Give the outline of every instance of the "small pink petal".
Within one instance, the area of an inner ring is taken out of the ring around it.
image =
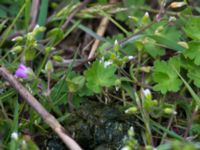
[[[161,14],[157,14],[155,18],[158,23],[162,18],[161,19]]]
[[[28,68],[24,65],[22,64],[21,63],[15,73],[16,76],[20,78],[27,78],[28,76]]]

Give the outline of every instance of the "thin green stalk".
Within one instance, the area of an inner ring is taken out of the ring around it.
[[[169,121],[167,128],[169,130],[172,123],[173,122],[174,114],[172,114]],[[168,135],[166,134],[168,133],[164,132],[162,137],[161,140],[160,144],[163,144],[166,136]]]
[[[187,87],[185,85],[180,92],[181,97],[183,94],[184,96],[184,94],[187,89]],[[189,84],[193,81],[191,80],[189,80],[188,83]]]
[[[60,92],[62,88],[63,87],[65,82],[67,82],[65,80],[69,75],[69,74],[72,70],[74,62],[75,62],[75,58],[77,57],[78,51],[80,49],[77,49],[74,55],[73,60],[71,63],[70,65],[69,63],[69,66],[66,72],[65,73],[64,77],[64,81],[62,81],[63,79],[62,77],[60,81],[63,82],[59,85],[58,90],[58,91],[55,96],[55,99],[58,99],[58,95],[60,95]]]
[[[31,4],[30,0],[25,0],[26,7],[25,8],[25,27],[27,33],[28,31],[30,18],[30,8]]]
[[[146,131],[146,137],[147,143],[148,145],[152,145],[153,147],[152,135],[150,126],[149,121],[149,116],[143,109],[143,112],[141,112],[143,119],[144,125],[145,123]]]
[[[3,102],[4,99],[8,99],[14,95],[15,95],[16,92],[14,90],[11,90],[7,91],[4,95],[3,93],[0,97],[0,101]]]
[[[102,11],[101,10],[101,14],[106,17],[114,24],[122,31],[127,35],[128,35],[128,31],[116,21],[108,14]]]
[[[23,12],[25,8],[26,4],[24,4],[21,8],[17,15],[11,24],[3,34],[2,38],[0,42],[0,47],[2,47],[2,46],[11,32],[11,31],[13,27],[16,23],[19,18]]]
[[[5,55],[4,53],[4,55],[0,60],[2,61],[9,55],[10,51],[7,51]]]
[[[140,101],[139,97],[138,97],[137,93],[135,93],[136,101],[137,104],[139,109],[142,116],[142,121],[143,121],[145,125],[146,133],[145,132],[147,143],[148,145],[152,145],[153,147],[152,135],[150,126],[149,122],[150,124],[150,119],[148,113],[145,111],[143,106],[141,102]]]
[[[33,86],[34,88],[36,86],[37,80],[38,79],[42,69],[46,62],[48,58],[49,54],[48,53],[46,54],[45,55],[42,61],[41,65],[39,65],[39,69],[38,67],[36,75],[36,80],[34,81]]]
[[[1,33],[3,29],[5,24],[8,22],[8,19],[5,19],[5,20],[1,22],[0,27],[0,31]]]
[[[150,119],[150,123],[152,127],[152,129],[156,130],[153,128],[157,128],[165,132],[172,137],[177,139],[178,140],[183,140],[183,137],[179,135],[172,131],[171,131],[165,127],[162,126],[158,123]]]
[[[64,35],[65,36],[53,45],[56,46],[58,44],[65,38],[75,29],[76,29],[76,28],[80,23],[82,21],[77,21],[73,23],[73,26],[68,29]]]
[[[4,114],[5,119],[9,119],[8,115],[7,114],[3,104],[1,100],[0,102],[0,106],[3,116]]]
[[[14,119],[12,124],[13,126],[12,125],[11,135],[14,131],[15,132],[18,134],[18,127],[19,113],[19,104],[17,99],[16,98],[15,103],[14,108],[15,106],[14,115]],[[17,148],[17,144],[15,140],[11,139],[11,141],[10,150],[16,150]]]

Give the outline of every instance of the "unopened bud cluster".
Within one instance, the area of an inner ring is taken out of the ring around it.
[[[12,54],[17,54],[22,52],[23,51],[24,53],[25,61],[28,60],[32,59],[32,56],[30,59],[29,57],[33,55],[35,53],[35,49],[38,45],[36,38],[37,34],[41,32],[44,32],[45,31],[45,27],[42,27],[38,25],[36,25],[32,32],[30,32],[26,34],[23,36],[18,36],[12,39],[13,42],[15,42],[15,44],[11,51]]]
[[[136,57],[132,56],[126,56],[122,55],[120,51],[120,47],[121,47],[119,42],[117,41],[119,40],[115,40],[113,47],[113,50],[112,50],[108,52],[107,51],[105,56],[104,58],[104,54],[101,60],[100,61],[100,62],[104,62],[104,66],[106,67],[112,64],[119,66],[120,66],[131,60],[132,60]]]

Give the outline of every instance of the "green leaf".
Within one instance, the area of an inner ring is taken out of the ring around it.
[[[117,78],[115,75],[116,67],[115,67],[112,65],[106,67],[103,65],[105,64],[98,61],[97,61],[92,64],[92,65],[89,69],[85,71],[85,75],[87,83],[88,84],[86,84],[89,89],[96,93],[100,93],[102,89],[102,87],[110,87],[114,85],[115,85],[115,80],[116,82]]]
[[[183,24],[185,24],[184,28],[183,28],[188,37],[189,37],[195,40],[200,40],[200,25],[199,27],[200,22],[200,18],[198,17],[193,17],[195,16],[191,17],[190,15],[190,17],[183,20]]]
[[[78,95],[75,94],[73,97],[73,98],[72,102],[75,107],[79,107],[82,101],[82,98]]]
[[[194,83],[194,85],[197,85],[195,86],[200,87],[200,72],[199,67],[194,65],[192,68],[188,69],[188,71],[187,75]]]
[[[194,84],[198,87],[200,88],[200,72],[199,67],[195,67],[197,68],[193,70],[189,70],[187,75],[192,81],[193,79]]]
[[[146,36],[152,39],[162,46],[164,46],[173,50],[178,51],[182,51],[186,49],[177,43],[184,37],[182,35],[179,28],[180,28],[178,22],[174,22],[174,26],[172,26],[168,25],[168,21],[163,21],[161,22],[160,22],[153,24],[151,28],[148,29],[144,32]]]
[[[60,41],[64,38],[64,34],[62,30],[63,29],[57,28],[55,28],[51,30],[47,33],[48,39],[49,37],[52,41],[54,45],[55,44],[59,41]]]
[[[188,77],[190,77],[188,78],[192,80],[197,87],[200,87],[200,73],[199,66],[195,65],[192,60],[183,58],[181,60],[181,66],[188,71],[187,74]]]
[[[174,40],[167,37],[163,35],[148,35],[148,36],[156,41],[156,42],[169,48],[176,51],[184,51],[185,49],[185,48],[181,46],[175,41]]]
[[[185,85],[191,95],[193,99],[194,101],[195,99],[195,101],[198,106],[198,107],[195,108],[195,109],[200,107],[200,99],[198,95],[196,94],[192,88],[188,83],[180,74],[174,66],[173,68],[178,76],[179,76]]]
[[[190,130],[190,134],[194,134],[193,135],[195,134],[200,135],[200,124],[196,123],[194,123],[191,128]]]
[[[69,78],[66,79],[67,85],[69,89],[70,92],[75,92],[82,88],[84,85],[85,81],[85,77],[83,76],[77,76],[72,79],[67,79]]]
[[[78,91],[78,95],[81,97],[86,96],[92,96],[94,94],[92,90],[91,90],[85,85]]]
[[[0,5],[0,17],[7,17],[7,15],[6,8]]]
[[[200,65],[200,42],[193,41],[189,43],[188,42],[189,49],[187,49],[184,53],[184,55],[187,59],[187,57],[194,61],[194,62],[196,65]]]
[[[155,45],[155,41],[150,39],[148,39],[148,42],[144,44],[144,49],[148,54],[154,58],[158,57],[156,56],[161,56],[165,54],[165,50],[162,48]]]
[[[154,66],[153,79],[157,84],[152,88],[156,91],[161,91],[162,94],[164,94],[169,91],[176,92],[178,91],[182,83],[182,82],[178,77],[177,73],[174,71],[173,66],[175,67],[177,71],[180,71],[180,61],[179,57],[172,57],[168,62],[162,61],[155,61]]]
[[[182,35],[179,28],[181,28],[178,26],[180,26],[179,24],[175,22],[174,26],[167,25],[169,24],[168,21],[162,21],[157,23],[156,23],[152,25],[152,27],[148,29],[144,32],[145,34],[145,35],[149,36],[147,35],[160,35],[165,37],[166,38],[171,40],[172,41],[176,42],[180,41],[180,38],[182,38]]]
[[[127,93],[132,99],[133,100],[135,100],[135,94],[133,93],[135,93],[134,89],[131,84],[126,82],[122,82],[121,86],[123,90],[125,90]]]
[[[15,15],[16,17],[17,12],[18,14],[19,8],[22,6],[16,5],[11,5],[7,10],[7,12],[9,15],[14,17]]]
[[[67,96],[67,85],[65,81],[66,80],[61,80],[59,81],[55,84],[51,90],[51,99],[53,100],[54,104],[56,104],[66,102]]]

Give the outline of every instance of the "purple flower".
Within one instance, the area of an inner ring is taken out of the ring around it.
[[[20,64],[18,68],[15,73],[16,76],[20,78],[27,78],[30,71],[29,72],[29,68],[27,68],[24,64]]]
[[[155,19],[158,23],[162,18],[161,19],[161,14],[157,14],[155,18]]]

